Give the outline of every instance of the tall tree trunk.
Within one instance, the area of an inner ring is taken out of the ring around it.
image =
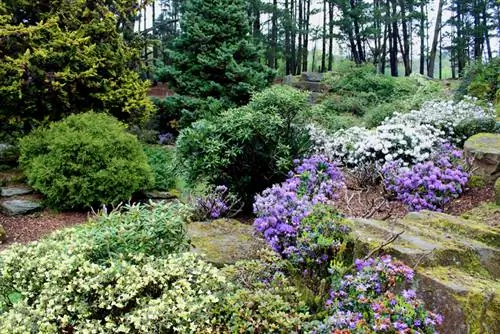
[[[294,0],[290,0],[290,4],[291,30],[291,52],[290,59],[291,63],[290,65],[292,72],[292,74],[296,75],[296,2]]]
[[[361,36],[360,31],[359,18],[359,14],[356,14],[352,17],[354,25],[354,30],[356,41],[357,48],[358,52],[359,63],[362,63],[366,61],[364,54]],[[355,0],[350,0],[351,12],[356,9],[357,4]]]
[[[322,51],[321,68],[321,72],[325,72],[326,68],[326,40],[327,36],[326,35],[327,15],[327,0],[323,0],[323,26],[322,47]]]
[[[276,67],[277,59],[276,55],[277,51],[277,15],[278,13],[277,0],[273,0],[272,12],[271,21],[271,38],[268,59],[268,66],[275,69]],[[260,22],[259,21],[259,26],[260,26]],[[259,28],[259,33],[260,31],[260,27]],[[259,15],[260,17],[260,12]]]
[[[474,24],[473,29],[473,36],[474,46],[473,50],[474,54],[474,59],[479,61],[482,57],[482,47],[484,35],[483,31],[483,27],[481,25],[481,14],[482,10],[480,9],[481,5],[481,0],[473,0],[472,5],[472,11]]]
[[[290,32],[289,11],[289,1],[285,0],[285,6],[284,10],[285,16],[285,22],[284,26],[285,36],[285,74],[287,75],[291,74],[290,61],[290,56],[291,52],[290,47]]]
[[[303,4],[303,0],[298,0],[298,42],[296,66],[296,72],[299,73],[301,72],[303,51],[302,49],[303,45]]]
[[[152,2],[152,35],[155,36],[156,36],[155,26],[156,20],[156,9],[155,7],[156,5],[154,0]],[[155,43],[153,46],[153,58],[156,60],[158,57],[158,45]]]
[[[409,76],[411,74],[410,53],[410,40],[408,32],[408,25],[406,13],[406,0],[400,0],[401,14],[401,18],[403,37],[403,44],[402,49],[403,61],[405,69],[405,76]]]
[[[305,0],[304,6],[305,8],[305,25],[304,29],[303,50],[303,54],[302,71],[307,71],[308,69],[308,57],[309,53],[308,51],[308,47],[310,28],[310,21],[311,9],[310,11],[311,0]]]
[[[494,57],[492,57],[492,53],[489,35],[489,31],[488,24],[487,19],[488,21],[487,12],[487,0],[483,0],[482,15],[484,30],[484,39],[485,41],[488,58],[488,60],[490,60]],[[500,28],[499,30],[497,26],[497,29],[500,33]],[[500,21],[497,21],[498,24]],[[500,6],[496,6],[499,7],[500,7]]]
[[[392,41],[390,47],[390,58],[391,76],[398,77],[398,63],[397,59],[398,55],[398,28],[397,23],[398,25],[397,14],[397,5],[396,0],[391,0],[392,8],[392,36],[390,37]]]
[[[425,66],[425,19],[424,4],[424,0],[420,0],[420,25],[419,29],[420,45],[420,54],[419,69],[419,73],[424,76]]]
[[[437,49],[438,39],[440,39],[441,25],[444,0],[438,0],[438,5],[437,9],[435,26],[431,49],[428,61],[428,69],[427,74],[430,78],[434,78],[434,70],[435,60]]]
[[[328,5],[329,9],[329,37],[328,58],[328,70],[331,71],[333,67],[333,31],[334,25],[333,18],[334,2],[330,0]]]
[[[442,32],[440,29],[439,36],[439,79],[442,80]]]

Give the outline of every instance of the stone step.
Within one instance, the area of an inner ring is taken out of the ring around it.
[[[482,242],[491,246],[496,247],[500,246],[500,227],[493,226],[489,226],[479,220],[471,219],[466,219],[438,212],[424,211],[419,212],[410,212],[404,219],[397,221],[400,225],[409,227],[417,225],[421,227],[430,228],[430,231],[437,230],[441,231],[446,234],[453,235],[457,235]]]
[[[7,186],[9,187],[4,187],[0,188],[0,195],[3,197],[9,197],[25,195],[29,194],[33,192],[33,189],[30,188],[25,186]]]
[[[462,268],[467,271],[479,273],[484,276],[500,277],[500,249],[490,246],[479,241],[471,240],[452,234],[447,234],[428,226],[406,225],[399,222],[392,223],[367,219],[352,219],[354,226],[354,232],[361,241],[360,252],[372,249],[383,243],[394,234],[404,231],[394,242],[384,248],[384,251],[401,259],[411,266],[417,265],[426,267],[447,266]]]
[[[35,212],[41,210],[42,206],[40,202],[33,201],[29,200],[15,199],[10,200],[6,200],[0,203],[0,211],[7,215],[13,216],[18,215],[23,215]]]

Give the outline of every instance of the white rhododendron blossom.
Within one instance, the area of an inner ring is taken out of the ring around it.
[[[463,120],[480,119],[495,119],[495,114],[491,103],[486,108],[477,105],[477,99],[472,97],[466,97],[458,103],[451,101],[429,101],[424,103],[420,110],[414,110],[407,113],[395,113],[391,118],[384,120],[383,125],[396,124],[406,124],[409,126],[421,125],[425,124],[430,125],[443,131],[446,139],[456,143],[466,138],[456,138],[455,133],[456,128]]]
[[[457,103],[450,101],[434,101],[426,102],[420,110],[416,110],[405,114],[397,113],[378,127],[370,130],[360,127],[355,127],[338,131],[331,136],[324,130],[314,125],[309,126],[310,137],[313,144],[313,153],[326,155],[330,159],[339,161],[345,165],[352,167],[373,163],[382,164],[396,160],[402,160],[406,165],[410,165],[426,161],[434,150],[445,142],[459,142],[465,138],[457,138],[454,131],[461,121],[473,119],[494,119],[494,113],[491,107],[484,108],[476,104],[476,99],[468,97],[466,99]]]

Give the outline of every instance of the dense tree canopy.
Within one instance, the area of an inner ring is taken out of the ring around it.
[[[47,120],[57,120],[68,114],[91,110],[108,112],[123,120],[138,119],[153,108],[147,96],[148,83],[140,79],[136,71],[139,59],[139,54],[135,41],[123,38],[133,25],[133,13],[139,8],[136,1],[87,1],[83,0],[65,1],[55,0],[35,1],[9,0],[4,2],[0,12],[0,99],[2,103],[0,107],[0,122],[23,122],[28,128],[37,122]]]
[[[250,28],[244,0],[189,0],[184,3],[182,9],[181,34],[174,42],[172,48],[167,51],[169,65],[166,72],[166,78],[170,86],[177,94],[198,98],[211,97],[222,100],[229,106],[242,105],[248,102],[252,91],[261,89],[267,86],[272,78],[272,71],[260,62],[261,53],[254,43],[250,34]]]

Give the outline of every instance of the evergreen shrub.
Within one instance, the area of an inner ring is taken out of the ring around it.
[[[194,123],[188,128],[181,131],[177,141],[177,154],[190,182],[205,181],[212,184],[228,186],[229,191],[239,196],[245,203],[250,204],[254,194],[274,183],[282,180],[292,165],[294,159],[306,153],[309,147],[308,134],[299,123],[299,114],[302,108],[307,106],[307,95],[286,87],[278,87],[269,89],[255,95],[248,106],[229,110],[209,120],[203,119]]]
[[[48,127],[38,128],[20,141],[20,163],[31,186],[43,194],[46,202],[50,207],[61,210],[86,208],[103,204],[116,204],[129,199],[137,191],[148,188],[153,183],[153,176],[142,147],[137,138],[126,132],[125,127],[113,117],[103,114],[90,112],[71,116],[64,120],[53,123]]]

